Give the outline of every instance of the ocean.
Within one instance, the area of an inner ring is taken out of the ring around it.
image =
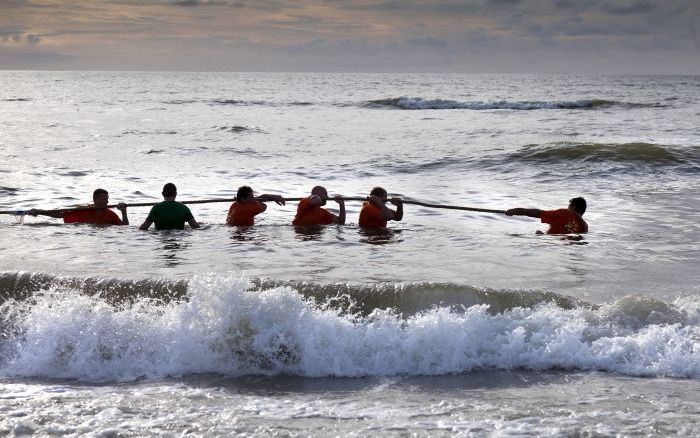
[[[406,205],[402,222],[391,222],[385,233],[368,232],[356,226],[361,202],[347,201],[347,224],[303,231],[291,226],[297,203],[269,206],[252,227],[225,226],[228,202],[190,205],[201,230],[138,231],[150,209],[129,207],[130,226],[74,225],[43,216],[0,214],[0,435],[191,436],[687,436],[700,435],[700,150],[700,76],[643,76],[133,72],[1,71],[0,80],[0,210],[53,209],[89,203],[94,188],[108,189],[111,203],[158,202],[164,183],[176,183],[179,200],[231,199],[240,185],[287,197],[305,197],[314,185],[324,185],[332,196],[365,197],[375,185],[409,201],[500,210],[516,207],[551,209],[566,207],[570,198],[585,196],[590,232],[579,239],[535,234],[547,226],[532,218]]]

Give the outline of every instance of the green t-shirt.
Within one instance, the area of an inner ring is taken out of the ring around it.
[[[190,210],[186,205],[176,201],[164,201],[153,206],[149,213],[147,220],[156,224],[155,225],[156,229],[160,230],[177,229],[184,229],[184,222],[194,219]]]

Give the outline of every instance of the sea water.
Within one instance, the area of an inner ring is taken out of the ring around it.
[[[590,232],[579,239],[534,234],[547,228],[536,219],[405,205],[404,219],[378,234],[357,228],[360,202],[348,201],[348,224],[303,231],[290,226],[297,205],[270,205],[251,228],[226,227],[227,202],[190,205],[201,230],[138,232],[149,208],[129,208],[130,226],[65,225],[49,217],[0,216],[0,434],[110,435],[395,435],[542,436],[691,435],[700,433],[700,247],[698,215],[700,208],[700,76],[652,76],[55,72],[0,72],[0,211],[61,208],[89,202],[95,187],[108,189],[111,202],[157,202],[164,183],[176,183],[180,200],[230,199],[244,183],[261,192],[301,198],[319,183],[331,193],[362,198],[376,185],[405,200],[502,210],[513,207],[562,208],[576,195],[587,198]]]

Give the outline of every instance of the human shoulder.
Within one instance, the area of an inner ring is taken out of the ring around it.
[[[116,225],[120,225],[122,224],[122,220],[121,219],[113,210],[109,209],[105,209],[102,214],[105,219],[105,222]]]
[[[571,211],[565,208],[559,208],[561,209],[547,210],[542,210],[540,213],[540,218],[542,222],[548,222],[554,220],[558,218],[562,218],[571,217],[572,213]]]

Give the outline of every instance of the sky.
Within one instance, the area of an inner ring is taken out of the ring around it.
[[[700,0],[250,0],[0,0],[0,69],[45,70],[120,70],[382,72],[674,74],[700,74]]]

